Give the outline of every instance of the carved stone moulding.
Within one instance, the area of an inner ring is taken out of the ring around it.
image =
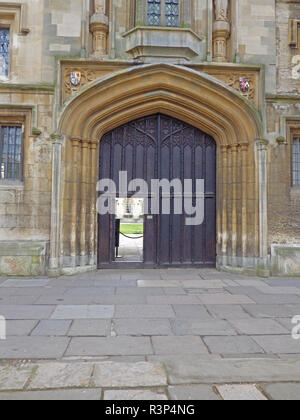
[[[77,93],[80,88],[104,76],[115,73],[121,70],[135,66],[135,64],[117,62],[113,63],[107,61],[97,62],[67,62],[62,62],[61,68],[63,84],[61,94],[61,103],[65,103],[69,98]],[[197,71],[205,73],[221,81],[238,92],[244,97],[254,104],[259,109],[261,105],[260,91],[259,89],[260,83],[260,68],[248,68],[240,67],[238,68],[220,64],[213,65],[193,64],[186,65]],[[71,73],[81,73],[81,78],[80,85],[74,86],[71,82]],[[243,86],[242,81],[246,81],[246,90]]]

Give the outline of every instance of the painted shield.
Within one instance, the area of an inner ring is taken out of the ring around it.
[[[240,80],[240,90],[243,92],[248,92],[250,88],[250,79],[245,77],[241,77]]]
[[[81,82],[81,73],[79,72],[71,72],[70,75],[70,80],[71,84],[75,87],[79,86]]]

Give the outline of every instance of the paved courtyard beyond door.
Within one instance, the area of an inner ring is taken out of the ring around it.
[[[300,315],[300,278],[286,279],[275,278],[267,279],[253,278],[219,272],[215,270],[173,270],[128,270],[100,271],[71,277],[30,279],[0,279],[0,315],[6,318],[6,340],[0,341],[0,356],[3,365],[15,366],[22,360],[26,364],[42,363],[67,364],[78,363],[86,367],[91,363],[109,363],[137,365],[141,363],[166,367],[172,384],[240,382],[296,382],[300,382],[300,341],[292,337],[292,331],[295,326],[292,322],[295,316]],[[5,388],[1,384],[1,373],[0,369],[0,390]],[[236,363],[242,363],[236,371]],[[243,371],[243,363],[249,364]]]

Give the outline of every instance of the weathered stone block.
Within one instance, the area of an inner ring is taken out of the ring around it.
[[[278,245],[274,243],[271,248],[271,258],[272,274],[275,276],[300,276],[300,244],[282,244]]]

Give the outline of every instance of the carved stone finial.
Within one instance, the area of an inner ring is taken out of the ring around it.
[[[220,21],[227,22],[229,21],[228,16],[228,11],[229,1],[227,0],[214,0],[215,18],[216,21]]]
[[[93,35],[93,57],[100,58],[107,55],[107,36],[109,28],[108,22],[108,18],[106,15],[106,0],[94,0],[95,14],[91,18],[90,26],[90,30]]]
[[[94,0],[95,6],[95,13],[97,14],[101,14],[105,15],[106,13],[106,1],[104,0]]]
[[[215,20],[213,26],[213,39],[214,61],[223,62],[227,61],[227,42],[230,35],[229,10],[229,0],[214,0],[214,14]]]

